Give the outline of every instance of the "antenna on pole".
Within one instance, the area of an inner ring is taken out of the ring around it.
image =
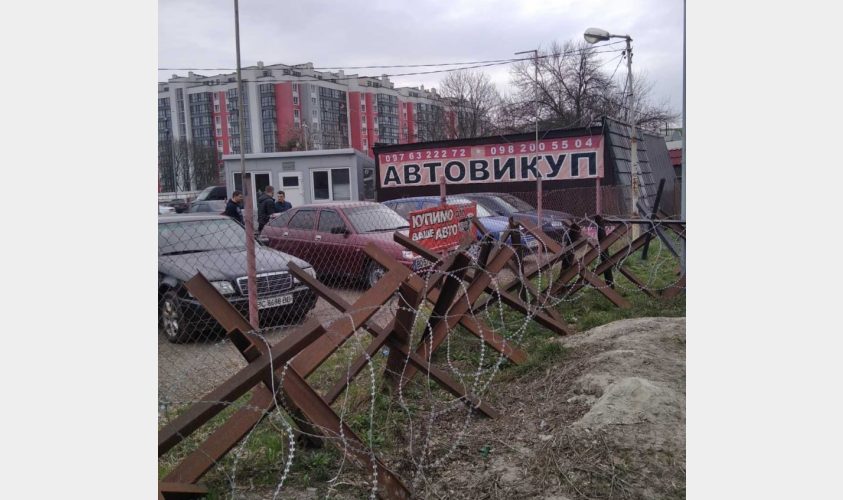
[[[542,224],[542,204],[541,173],[539,166],[540,162],[539,147],[539,129],[538,125],[539,121],[538,113],[539,95],[538,72],[538,48],[526,51],[516,52],[515,55],[533,53],[534,71],[534,87],[535,91],[534,100],[535,132],[535,147],[534,152],[536,172],[537,214],[539,228]]]

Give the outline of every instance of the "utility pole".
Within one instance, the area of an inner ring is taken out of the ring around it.
[[[251,192],[251,178],[247,179],[245,163],[245,148],[243,114],[245,107],[243,96],[243,90],[241,72],[240,43],[239,30],[239,7],[238,0],[234,0],[235,19],[236,69],[239,107],[238,112],[238,122],[240,142],[240,148],[241,182],[244,193],[245,214],[244,221],[246,236],[247,284],[249,303],[249,322],[254,329],[259,329],[259,320],[257,304],[255,249],[255,237],[253,223],[254,209],[252,203],[254,193]]]
[[[538,108],[539,100],[538,69],[538,49],[528,50],[529,51],[516,52],[515,55],[533,53],[534,71],[534,105],[535,127],[535,152],[536,171],[537,211],[538,227],[542,227],[542,176],[539,167],[540,160],[539,147],[539,112]]]
[[[637,219],[638,213],[637,205],[639,198],[640,181],[639,176],[639,166],[637,150],[637,139],[636,122],[634,96],[634,88],[633,75],[631,67],[632,63],[632,58],[631,37],[626,36],[626,45],[629,91],[629,102],[628,107],[631,125],[631,167],[632,217]],[[633,239],[637,239],[640,234],[640,226],[633,223],[632,234]]]
[[[686,2],[683,2],[683,92],[682,135],[681,184],[681,219],[687,223],[686,206],[686,186],[687,182],[686,173],[687,154],[686,119],[686,35],[686,25],[687,9]],[[686,271],[686,243],[685,239],[680,238],[680,242],[682,250],[681,257],[681,269],[683,276]]]
[[[626,42],[626,51],[628,75],[629,94],[628,116],[631,123],[631,170],[630,174],[631,178],[631,215],[633,218],[637,217],[637,206],[639,195],[639,167],[637,151],[637,142],[636,121],[634,105],[633,76],[631,68],[632,60],[632,51],[631,44],[632,38],[628,35],[614,35],[605,30],[597,28],[588,28],[584,34],[584,38],[587,43],[592,44],[602,41],[606,41],[612,38],[623,38]],[[640,235],[640,228],[638,224],[632,224],[632,234],[634,239]]]

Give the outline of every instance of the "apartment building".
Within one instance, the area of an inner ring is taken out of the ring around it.
[[[196,144],[215,147],[220,154],[238,154],[242,145],[246,153],[268,153],[289,150],[295,145],[308,150],[353,148],[374,156],[372,148],[376,143],[397,144],[451,138],[457,116],[451,104],[432,89],[405,87],[396,88],[386,75],[375,77],[347,75],[341,70],[335,73],[315,70],[312,63],[291,66],[280,64],[266,66],[260,61],[256,66],[242,68],[244,106],[241,112],[235,73],[206,76],[190,73],[185,77],[176,75],[158,85],[159,140],[168,141],[184,138]],[[244,119],[242,134],[238,121],[240,114]]]

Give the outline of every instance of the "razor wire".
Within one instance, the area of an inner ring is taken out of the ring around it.
[[[684,224],[676,231],[678,217],[662,217],[642,226],[642,234],[651,233],[648,260],[641,260],[641,251],[623,253],[632,246],[632,223],[614,208],[617,220],[606,226],[607,236],[618,230],[627,234],[605,248],[597,237],[597,227],[606,224],[584,205],[588,194],[559,191],[545,191],[542,201],[549,231],[561,223],[561,231],[550,231],[551,242],[545,242],[519,227],[513,229],[525,244],[514,248],[512,240],[495,242],[498,251],[510,246],[514,253],[514,267],[492,274],[477,262],[477,246],[472,247],[468,265],[443,273],[441,284],[450,278],[459,284],[455,299],[467,302],[467,316],[480,326],[480,338],[461,334],[459,325],[449,332],[439,350],[433,347],[433,322],[459,318],[447,314],[432,319],[432,306],[424,300],[434,287],[428,270],[437,264],[407,253],[392,240],[393,233],[407,228],[390,228],[363,240],[386,248],[424,283],[418,307],[403,301],[397,293],[366,322],[385,329],[400,310],[412,314],[408,355],[403,356],[394,398],[384,404],[383,379],[388,342],[370,357],[365,349],[375,338],[354,322],[353,312],[336,310],[284,269],[293,261],[352,305],[368,288],[378,286],[373,266],[341,248],[343,241],[361,235],[322,231],[318,240],[320,213],[307,240],[290,238],[281,245],[275,240],[261,241],[256,253],[260,326],[254,332],[268,348],[313,317],[325,326],[342,319],[351,320],[354,333],[337,347],[330,364],[317,368],[305,379],[322,394],[344,376],[345,388],[331,406],[340,417],[339,436],[299,418],[282,397],[268,410],[252,407],[265,417],[207,475],[205,480],[229,498],[278,497],[291,488],[322,487],[326,496],[353,491],[375,498],[378,494],[376,457],[380,457],[414,488],[436,480],[437,470],[447,464],[464,443],[481,403],[492,397],[498,375],[512,364],[504,354],[491,348],[482,338],[488,328],[500,335],[503,345],[524,346],[537,314],[550,310],[563,311],[579,302],[591,290],[610,288],[627,297],[642,293],[642,286],[656,295],[685,281],[664,239],[678,247],[685,238]],[[201,271],[241,314],[248,315],[243,228],[223,216],[187,216],[159,218],[159,427],[167,423],[248,363],[184,285],[184,281]],[[464,277],[485,275],[494,294],[482,293],[481,300],[507,291],[505,284],[515,282],[518,289],[527,291],[527,281],[541,292],[554,289],[561,274],[558,263],[543,269],[541,264],[551,258],[549,244],[567,246],[573,226],[578,227],[586,245],[572,254],[572,265],[593,271],[604,262],[604,256],[622,255],[609,269],[616,277],[596,286],[586,281],[578,293],[548,294],[525,291],[527,314],[516,313],[500,299],[479,310],[468,299],[469,283]],[[427,362],[448,374],[478,400],[477,405],[445,393],[432,382],[431,373],[418,369],[414,379],[404,378],[414,349],[429,342]],[[328,479],[319,483],[310,478],[304,462],[311,450],[301,447],[298,438],[313,438],[338,451],[330,457]],[[402,436],[390,445],[377,445],[379,434],[391,423],[383,420],[384,405],[401,414]],[[190,439],[159,459],[159,469],[166,471],[197,442]],[[348,451],[370,454],[374,470],[367,472],[348,463]],[[260,236],[288,228],[300,210],[275,218]],[[280,372],[278,384],[282,384],[295,356],[280,367],[270,365],[270,373]],[[603,208],[607,199],[623,199],[618,187],[604,187]],[[260,434],[276,433],[272,445],[279,450],[272,456]],[[363,439],[362,445],[342,434],[346,423]],[[351,377],[352,362],[365,356],[364,370]],[[620,271],[626,267],[634,268],[639,284],[626,279]],[[394,216],[370,222],[376,229],[394,222]],[[274,479],[268,480],[254,469],[272,467]],[[529,204],[535,193],[512,193]],[[539,269],[530,279],[523,270],[532,264]],[[228,404],[233,410],[251,408],[240,401]],[[354,224],[343,214],[346,230],[355,231]],[[600,255],[587,262],[583,258],[590,251]],[[342,211],[343,205],[333,204],[331,210]]]

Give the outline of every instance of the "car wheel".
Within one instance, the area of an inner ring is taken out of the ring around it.
[[[172,343],[184,343],[191,339],[191,326],[186,320],[179,304],[177,293],[173,290],[168,290],[163,296],[160,303],[159,310],[159,315],[162,329],[168,341]]]
[[[383,277],[386,272],[385,269],[375,262],[371,262],[367,267],[365,278],[365,283],[367,288],[371,288]]]

